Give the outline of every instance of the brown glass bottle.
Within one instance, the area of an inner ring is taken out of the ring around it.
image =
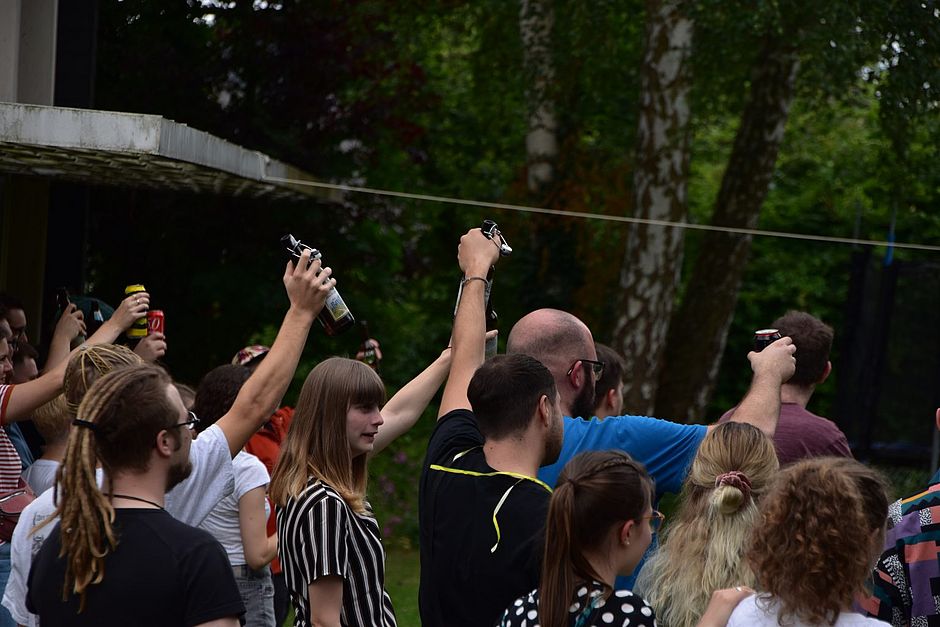
[[[355,324],[355,319],[348,307],[335,286],[329,293],[325,304],[317,318],[328,335],[333,336],[349,329]],[[296,262],[307,248],[311,251],[310,261],[323,258],[320,251],[309,246],[294,238],[290,233],[281,238],[281,243],[287,250],[291,258]]]
[[[368,365],[378,373],[381,359],[376,348],[375,342],[370,336],[368,325],[368,321],[362,320],[359,324],[362,341],[357,354],[357,359]]]

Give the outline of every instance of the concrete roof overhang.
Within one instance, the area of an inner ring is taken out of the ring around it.
[[[342,192],[272,180],[268,177],[315,182],[311,175],[258,151],[245,148],[200,130],[154,115],[9,103],[0,103],[0,173],[41,177],[89,184],[304,201],[314,199],[341,202]]]

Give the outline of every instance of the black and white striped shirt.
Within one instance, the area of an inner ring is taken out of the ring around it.
[[[320,577],[335,575],[343,578],[343,598],[340,618],[342,626],[396,627],[396,621],[390,597],[385,590],[385,554],[377,521],[371,513],[357,515],[333,488],[312,478],[298,498],[291,498],[284,507],[277,506],[278,551],[290,596],[295,610],[295,627],[308,627],[310,618],[308,586]]]

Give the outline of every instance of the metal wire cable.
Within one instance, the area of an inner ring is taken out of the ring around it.
[[[485,201],[481,201],[347,185],[305,180],[266,176],[263,180],[272,182],[399,198],[513,211],[624,223],[631,223],[703,231],[719,232],[764,237],[770,237],[819,242],[868,246],[882,246],[900,249],[940,252],[940,245],[932,245],[807,234],[735,227],[728,227],[650,219],[554,209]]]

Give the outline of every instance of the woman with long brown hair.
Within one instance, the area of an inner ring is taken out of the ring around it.
[[[666,627],[694,627],[703,615],[714,590],[743,585],[753,586],[755,579],[743,557],[747,539],[758,518],[757,502],[779,470],[773,442],[756,427],[745,423],[729,422],[716,426],[702,441],[682,489],[680,505],[656,552],[641,570],[635,589],[649,601],[656,611],[659,623]]]
[[[449,349],[384,405],[386,391],[378,375],[362,362],[336,357],[323,361],[308,374],[294,411],[293,419],[271,479],[269,497],[276,507],[279,544],[278,549],[298,627],[314,624],[394,627],[396,621],[391,601],[384,587],[385,554],[379,527],[366,497],[368,457],[376,453],[413,425],[445,377],[450,365]]]
[[[622,451],[581,452],[563,468],[551,498],[545,532],[545,545],[540,586],[526,596],[518,599],[506,610],[499,623],[500,627],[556,627],[604,625],[656,626],[654,612],[646,601],[629,591],[612,589],[617,575],[629,575],[640,561],[664,516],[651,508],[653,485],[643,466]]]
[[[731,614],[728,627],[823,626],[852,627],[888,625],[881,621],[851,612],[853,601],[863,591],[875,561],[881,552],[887,518],[888,500],[886,483],[879,473],[850,458],[814,458],[795,464],[782,471],[762,501],[759,522],[755,528],[747,554],[748,563],[757,577],[759,594],[744,599]]]

